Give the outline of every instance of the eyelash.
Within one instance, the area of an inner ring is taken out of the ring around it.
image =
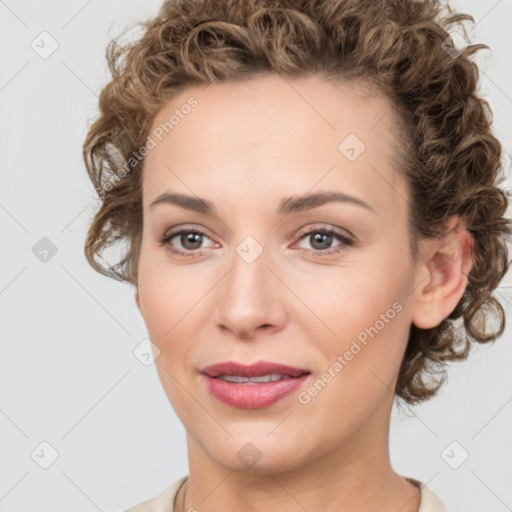
[[[302,231],[298,233],[299,241],[313,234],[318,233],[330,235],[342,242],[341,244],[332,248],[324,250],[310,249],[301,249],[311,256],[318,257],[328,256],[340,253],[347,250],[350,247],[354,246],[354,240],[342,234],[331,228],[315,228],[307,231]],[[207,238],[207,235],[199,230],[191,228],[181,228],[165,235],[159,239],[159,245],[162,246],[168,245],[167,250],[172,253],[184,258],[196,256],[204,254],[205,250],[198,249],[194,250],[182,251],[174,248],[168,243],[175,237],[184,233],[192,233],[201,235]]]

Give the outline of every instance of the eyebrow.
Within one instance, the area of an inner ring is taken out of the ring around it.
[[[335,191],[322,192],[309,194],[301,196],[292,196],[281,200],[277,212],[278,214],[283,215],[294,212],[299,212],[315,208],[330,202],[338,202],[355,204],[375,213],[375,210],[368,204],[361,199],[347,194]],[[210,201],[203,199],[178,193],[165,192],[160,195],[149,205],[150,210],[159,204],[173,204],[185,209],[208,215],[217,215],[216,209]]]

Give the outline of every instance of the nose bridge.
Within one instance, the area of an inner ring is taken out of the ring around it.
[[[263,310],[265,302],[270,302],[272,297],[268,296],[268,277],[269,271],[267,267],[269,263],[269,249],[265,247],[252,236],[247,236],[235,247],[232,255],[231,264],[232,269],[226,285],[227,287],[225,296],[230,299],[232,309],[238,309],[242,311],[247,308]]]
[[[283,306],[278,296],[279,290],[273,282],[276,278],[266,265],[271,266],[270,250],[252,236],[246,236],[234,249],[230,257],[230,270],[224,279],[217,310],[218,316],[217,321],[234,332],[250,332],[262,325],[271,325],[275,327],[283,320]]]

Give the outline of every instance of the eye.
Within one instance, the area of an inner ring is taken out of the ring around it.
[[[354,245],[354,240],[330,227],[328,228],[321,228],[311,229],[307,231],[303,231],[299,233],[300,241],[308,241],[314,249],[303,249],[308,253],[315,256],[322,256],[335,254],[345,250]],[[337,238],[341,243],[331,248],[332,244]]]
[[[336,254],[346,250],[355,244],[353,239],[330,227],[324,227],[307,230],[304,230],[299,233],[299,243],[305,241],[310,243],[313,249],[303,248],[301,249],[312,256],[326,256]],[[205,239],[211,240],[205,233],[195,228],[187,227],[183,227],[164,234],[159,240],[159,244],[166,247],[168,251],[181,257],[190,257],[204,254],[206,251],[203,245]],[[332,248],[332,244],[337,239],[340,243]]]
[[[199,230],[184,227],[165,234],[159,240],[159,244],[162,246],[167,246],[167,249],[172,253],[180,256],[187,257],[200,255],[204,253],[202,246],[204,239],[209,239],[206,234]],[[182,247],[175,248],[175,243],[171,243],[175,239]]]

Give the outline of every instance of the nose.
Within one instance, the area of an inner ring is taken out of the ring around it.
[[[230,333],[240,339],[253,339],[260,332],[272,333],[281,330],[285,324],[287,317],[286,309],[284,304],[286,288],[269,267],[271,263],[267,250],[265,250],[253,261],[233,250],[231,269],[220,283],[218,289],[219,299],[217,303],[215,320],[219,328]]]

